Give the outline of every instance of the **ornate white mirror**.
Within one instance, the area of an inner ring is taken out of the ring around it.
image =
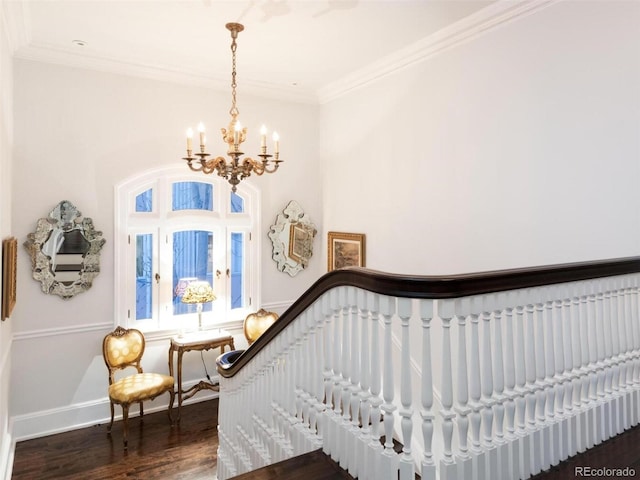
[[[100,271],[99,264],[100,251],[105,242],[101,232],[94,229],[92,218],[84,217],[70,201],[62,201],[44,218],[38,220],[35,232],[29,234],[24,244],[31,257],[33,278],[40,281],[44,293],[57,295],[67,299],[90,288],[93,280]]]
[[[273,253],[272,258],[276,262],[278,270],[293,276],[306,267],[312,254],[314,238],[317,232],[315,225],[311,222],[298,203],[291,200],[282,213],[277,215],[276,223],[270,227],[268,235],[273,245]]]

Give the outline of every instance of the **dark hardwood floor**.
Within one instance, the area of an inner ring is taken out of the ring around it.
[[[17,443],[12,478],[16,480],[76,479],[89,480],[152,479],[175,480],[215,480],[216,452],[218,444],[217,429],[218,400],[212,400],[182,407],[181,422],[171,428],[166,411],[155,413],[129,419],[129,443],[128,452],[123,450],[121,421],[115,422],[111,435],[107,435],[107,424],[100,425]],[[131,410],[137,412],[137,406]]]
[[[106,432],[106,424],[17,443],[12,478],[16,480],[76,479],[89,480],[159,479],[166,480],[215,480],[217,437],[217,399],[183,407],[180,425],[171,427],[166,412],[146,414],[142,420],[138,417],[130,419],[129,448],[126,453],[122,448],[122,422],[116,422],[110,437]],[[636,427],[533,478],[533,480],[558,480],[640,478],[640,427]],[[351,478],[319,452],[313,452],[307,456],[274,465],[251,474],[242,475],[237,479],[272,480],[334,480]],[[613,475],[580,475],[576,467],[599,469],[629,468],[635,470],[634,475],[624,477]]]

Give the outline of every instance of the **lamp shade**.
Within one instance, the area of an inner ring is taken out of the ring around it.
[[[185,290],[181,300],[184,303],[194,304],[195,303],[207,303],[216,299],[211,286],[207,281],[191,281]]]

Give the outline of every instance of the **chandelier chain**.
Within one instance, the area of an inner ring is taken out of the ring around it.
[[[236,105],[236,89],[237,85],[236,80],[236,52],[237,48],[236,37],[234,34],[232,37],[231,51],[232,53],[232,79],[231,83],[232,91],[232,106],[229,112],[231,116],[235,118],[239,115],[239,111]]]

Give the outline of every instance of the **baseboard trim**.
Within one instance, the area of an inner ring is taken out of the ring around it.
[[[109,401],[107,397],[95,401],[72,404],[68,406],[21,415],[11,417],[13,445],[12,452],[15,451],[15,443],[65,432],[108,423],[110,419]],[[145,414],[163,411],[168,408],[169,396],[165,394],[150,402],[145,402],[144,408]],[[195,396],[183,402],[183,406],[217,398],[218,392],[204,390]],[[122,413],[120,407],[116,407],[115,420],[122,420]],[[185,390],[198,383],[199,379],[195,381],[185,382],[184,386]],[[139,415],[137,408],[132,408],[129,417],[132,418]],[[177,409],[177,396],[174,403],[174,410]],[[13,462],[13,455],[11,455],[11,465]]]
[[[2,479],[7,480],[11,480],[14,460],[16,442],[11,432],[11,421],[9,427],[9,432],[6,433],[2,443],[2,449],[0,452],[0,474]]]

